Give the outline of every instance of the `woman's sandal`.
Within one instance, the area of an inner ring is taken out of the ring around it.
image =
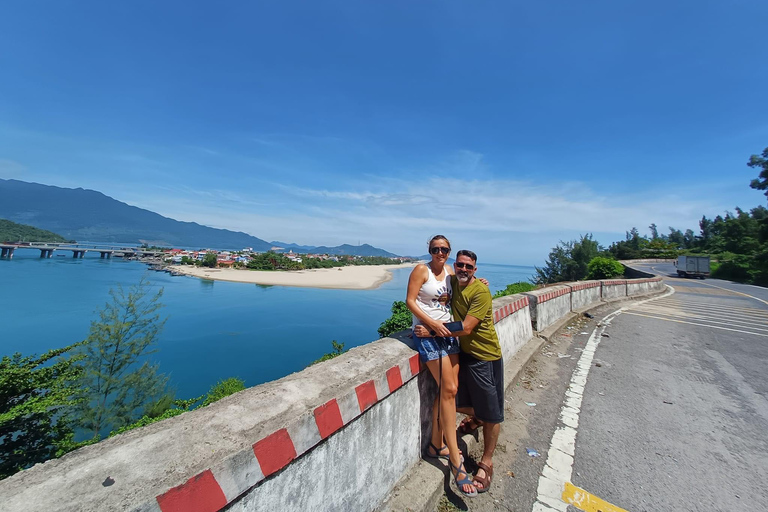
[[[492,466],[489,466],[482,462],[478,462],[477,466],[485,471],[486,475],[485,477],[481,477],[475,476],[473,482],[476,488],[478,493],[483,493],[489,490],[492,481],[493,471]],[[478,487],[477,484],[479,484],[483,487]]]
[[[478,494],[478,490],[474,486],[473,482],[469,479],[469,475],[465,469],[463,459],[458,468],[452,464],[449,458],[449,466],[454,477],[455,482],[458,489],[462,494],[468,497],[476,497]],[[464,485],[469,485],[473,488],[471,492],[466,492],[462,489]],[[458,477],[463,474],[463,479]]]
[[[430,442],[425,452],[425,455],[430,458],[436,459],[440,459],[449,460],[449,454],[440,453],[448,448],[445,444],[439,449],[432,443]],[[430,452],[431,449],[434,452]]]

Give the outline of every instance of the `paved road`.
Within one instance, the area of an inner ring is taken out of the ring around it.
[[[669,511],[768,511],[768,293],[766,289],[720,281],[676,278],[672,264],[642,265],[664,276],[675,293],[638,303],[601,307],[591,325],[576,326],[557,337],[544,353],[560,357],[538,357],[542,382],[534,381],[533,390],[517,389],[507,400],[517,417],[508,416],[510,421],[527,420],[522,428],[505,428],[522,431],[517,441],[507,438],[512,455],[499,454],[496,495],[481,506],[469,503],[470,510],[490,509],[548,511],[553,510],[618,512]],[[534,447],[543,455],[539,458],[526,457],[525,447]],[[580,506],[565,505],[561,491],[563,482],[568,482],[566,498]],[[524,402],[536,398],[537,407],[526,407]]]

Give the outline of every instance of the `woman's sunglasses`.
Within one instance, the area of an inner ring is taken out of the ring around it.
[[[441,254],[446,255],[450,253],[451,249],[446,247],[433,247],[430,249],[430,253],[434,255],[438,254],[438,252],[443,253]]]
[[[455,262],[454,266],[458,267],[456,268],[465,269],[469,271],[473,270],[475,268],[472,264],[468,264],[460,262]]]

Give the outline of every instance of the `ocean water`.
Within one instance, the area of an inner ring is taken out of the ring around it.
[[[393,270],[393,279],[374,290],[337,290],[267,286],[204,280],[149,271],[144,263],[119,259],[103,260],[90,252],[81,260],[69,256],[40,259],[38,250],[17,250],[12,260],[0,260],[0,355],[40,353],[82,340],[88,336],[90,323],[109,299],[109,290],[119,284],[126,288],[145,277],[154,289],[164,288],[162,314],[168,317],[152,358],[159,363],[161,372],[167,373],[178,398],[187,398],[204,394],[216,381],[233,376],[241,378],[250,386],[276,379],[302,369],[314,360],[331,351],[331,340],[337,340],[349,348],[376,340],[378,324],[390,316],[391,302],[404,299],[410,268]],[[488,278],[492,292],[504,288],[509,283],[527,280],[533,273],[533,267],[483,264],[477,275]]]

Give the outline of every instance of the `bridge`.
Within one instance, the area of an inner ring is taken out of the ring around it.
[[[15,251],[21,249],[40,250],[40,258],[52,258],[54,251],[71,251],[74,259],[84,258],[86,252],[98,252],[102,259],[111,259],[112,255],[123,256],[138,256],[142,257],[163,255],[162,251],[143,250],[142,248],[114,246],[110,245],[94,244],[60,243],[30,242],[26,243],[10,243],[0,244],[0,259],[12,259]]]

